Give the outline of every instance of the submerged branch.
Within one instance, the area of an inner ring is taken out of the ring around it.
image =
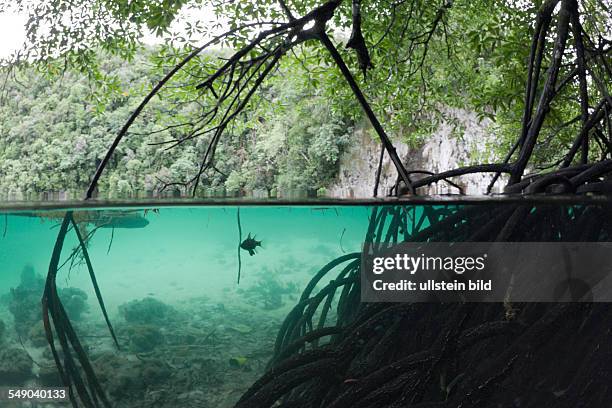
[[[241,257],[241,253],[242,233],[242,229],[240,217],[240,209],[238,206],[237,211],[237,217],[238,235],[239,239],[238,242],[237,251],[238,261],[238,265],[237,284],[240,284],[241,274],[241,264],[242,266]]]
[[[83,404],[87,407],[97,408],[101,405],[110,408],[110,404],[97,378],[89,360],[74,330],[63,306],[57,290],[56,282],[58,267],[69,225],[74,223],[71,210],[64,217],[54,247],[49,266],[42,302],[43,322],[47,339],[59,373],[65,386],[68,387],[68,395],[74,407],[78,406],[75,391]],[[62,360],[55,344],[51,320],[55,329],[55,335],[59,340],[63,356]],[[84,370],[87,381],[86,383],[80,373],[80,369]],[[72,352],[76,354],[77,363]]]
[[[120,346],[109,318],[101,292],[98,284],[84,239],[74,219],[71,216],[71,222],[74,230],[79,242],[83,256],[85,260],[92,284],[93,284],[94,289],[98,303],[101,309],[108,329],[118,350],[120,350]],[[114,234],[114,228],[112,230]]]

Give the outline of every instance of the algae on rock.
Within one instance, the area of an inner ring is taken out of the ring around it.
[[[147,297],[141,300],[134,300],[119,306],[119,311],[124,318],[128,323],[145,324],[162,324],[168,320],[175,312],[174,308],[152,297]]]

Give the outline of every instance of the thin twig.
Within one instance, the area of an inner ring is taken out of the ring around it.
[[[241,276],[241,253],[242,233],[242,229],[240,217],[240,207],[238,207],[237,210],[237,221],[238,231],[239,237],[237,250],[238,260],[238,267],[237,284],[241,283],[240,282]]]

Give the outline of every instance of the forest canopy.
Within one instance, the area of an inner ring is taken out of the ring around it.
[[[157,50],[149,49],[136,55],[132,63],[128,64],[116,57],[106,62],[100,69],[117,79],[120,95],[113,98],[99,111],[89,81],[77,72],[67,72],[60,77],[42,76],[32,69],[19,73],[19,79],[8,81],[0,111],[0,191],[7,193],[67,190],[73,192],[83,192],[112,139],[141,98],[141,93],[155,80],[146,64]],[[205,180],[202,187],[208,194],[260,190],[271,192],[276,189],[305,191],[323,188],[330,184],[337,171],[338,158],[348,142],[353,129],[352,122],[329,109],[320,96],[307,93],[298,76],[285,75],[277,77],[262,94],[263,98],[275,100],[275,104],[264,104],[245,117],[237,120],[220,147],[214,177]],[[150,107],[146,117],[135,125],[125,143],[120,146],[107,177],[101,181],[101,189],[113,196],[125,196],[135,192],[158,191],[167,183],[183,181],[197,170],[199,145],[195,142],[185,148],[168,150],[150,143],[163,140],[172,134],[172,130],[164,130],[158,119],[167,115],[188,115],[192,107],[186,106],[177,110],[175,104],[159,98]]]
[[[156,184],[203,187],[226,185],[231,189],[260,187],[269,190],[281,186],[321,188],[336,174],[338,156],[350,138],[352,124],[360,123],[364,115],[328,49],[320,43],[308,39],[323,15],[326,31],[377,116],[392,139],[415,144],[426,138],[445,118],[445,107],[464,108],[494,120],[493,131],[499,152],[507,152],[521,130],[530,46],[542,2],[468,1],[263,1],[188,1],[128,2],[104,0],[74,6],[71,1],[21,1],[1,3],[0,9],[29,14],[26,43],[3,70],[13,86],[34,74],[53,82],[70,75],[78,77],[83,90],[76,99],[94,104],[84,116],[100,124],[105,143],[97,136],[88,157],[62,157],[60,162],[80,161],[89,174],[111,139],[141,98],[189,53],[208,43],[217,51],[201,53],[187,62],[156,95],[134,126],[111,164],[107,180],[100,179],[100,188],[123,190],[152,186]],[[546,166],[559,161],[580,127],[577,77],[562,88],[543,124],[542,134],[555,135],[541,140],[535,148],[535,163]],[[579,3],[584,31],[598,34],[589,47],[610,42],[611,22],[609,1],[586,0]],[[239,50],[247,50],[238,63],[242,82],[257,84],[243,93],[239,104],[231,105],[232,98],[216,100],[222,84],[229,80],[225,69],[219,84],[201,82],[228,64]],[[146,161],[158,156],[162,160],[156,164],[131,158],[129,144],[146,145]],[[144,52],[143,39],[152,33],[164,44]],[[191,119],[212,106],[212,117],[204,119],[210,130]],[[54,180],[25,184],[35,190],[53,188]],[[166,154],[150,155],[153,142],[157,148],[182,147]],[[289,33],[294,21],[306,22],[293,38]],[[553,51],[545,51],[541,64],[544,68],[551,64]],[[588,83],[591,94],[601,93],[596,80]],[[128,181],[120,163],[131,162]],[[58,147],[58,154],[73,155],[74,149]],[[205,14],[217,23],[211,25],[196,18]],[[122,66],[121,70],[109,68],[109,59]],[[320,148],[331,139],[330,152]],[[258,40],[264,33],[277,31],[264,40]],[[253,131],[251,140],[243,139],[248,130]],[[248,159],[239,152],[247,145]],[[277,144],[281,133],[286,145]],[[278,123],[290,121],[281,131]],[[254,80],[264,70],[261,83]],[[325,112],[312,113],[325,105]],[[553,37],[542,39],[552,44]]]

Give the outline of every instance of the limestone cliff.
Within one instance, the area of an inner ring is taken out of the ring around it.
[[[453,120],[439,125],[436,131],[418,148],[411,148],[394,137],[393,141],[399,155],[405,163],[408,170],[423,170],[435,173],[478,162],[492,162],[496,159],[492,153],[493,138],[488,130],[492,124],[489,119],[479,120],[474,113],[459,109],[447,109],[445,114]],[[372,132],[361,126],[355,130],[355,141],[341,157],[339,174],[336,182],[330,186],[327,192],[331,197],[354,198],[372,198],[376,170],[380,152],[380,144]],[[454,182],[462,186],[466,194],[475,195],[484,194],[492,174],[475,174],[453,179]],[[396,181],[396,171],[386,154],[383,163],[379,196],[385,196]],[[424,189],[420,189],[419,193],[431,195],[438,194],[458,193],[457,189],[442,181]],[[498,181],[497,189],[503,186],[503,182]],[[461,132],[452,131],[460,128]]]

